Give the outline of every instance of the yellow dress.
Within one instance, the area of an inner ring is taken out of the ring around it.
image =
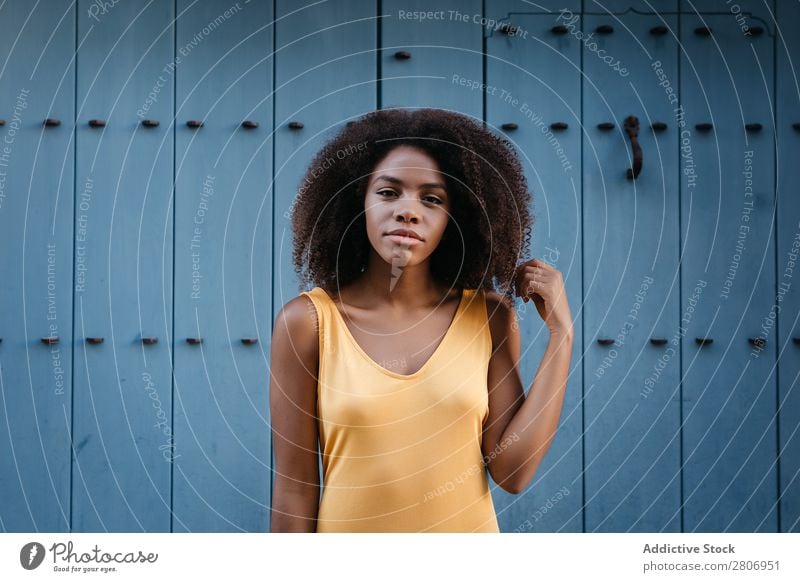
[[[484,291],[464,289],[454,320],[430,359],[415,374],[403,375],[387,369],[370,358],[354,339],[331,297],[319,286],[302,293],[312,299],[319,323],[320,359],[317,407],[323,470],[323,486],[317,522],[317,532],[499,532],[481,449],[482,427],[489,413],[487,379],[492,346]]]

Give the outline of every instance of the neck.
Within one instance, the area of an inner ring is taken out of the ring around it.
[[[433,279],[430,270],[430,261],[426,260],[418,265],[397,267],[387,263],[373,250],[370,255],[367,267],[359,280],[359,285],[364,293],[375,299],[392,307],[402,307],[409,308],[426,307],[441,301],[444,292]]]

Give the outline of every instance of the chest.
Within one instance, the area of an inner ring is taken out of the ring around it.
[[[347,332],[366,357],[382,368],[400,375],[412,375],[420,371],[435,355],[448,333],[452,316],[437,314],[417,321],[389,321],[381,322],[374,319],[358,322],[347,322]]]
[[[326,353],[320,385],[319,414],[330,432],[337,426],[367,429],[384,427],[395,435],[401,425],[411,433],[427,432],[445,426],[467,422],[474,428],[480,426],[488,410],[487,372],[491,351],[491,341],[486,325],[481,325],[470,316],[464,304],[419,318],[401,321],[391,319],[361,318],[358,313],[334,313],[325,343]]]
[[[394,375],[412,376],[421,372],[437,357],[439,351],[446,347],[446,342],[453,333],[457,332],[457,318],[461,310],[460,303],[456,300],[430,311],[398,316],[349,308],[345,311],[339,306],[334,306],[336,320],[343,336],[362,357],[370,363]]]

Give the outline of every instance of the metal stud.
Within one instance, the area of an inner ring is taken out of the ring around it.
[[[47,345],[51,345],[58,344],[59,340],[58,336],[49,336],[41,338],[42,343],[46,344]]]
[[[695,125],[695,127],[698,131],[705,132],[706,132],[710,131],[713,127],[714,126],[710,123],[699,123]]]
[[[86,340],[87,343],[94,345],[102,344],[104,342],[104,338],[100,337],[87,337]]]
[[[518,125],[516,123],[510,122],[509,123],[505,123],[501,125],[501,128],[506,131],[513,131],[517,129],[518,129]]]
[[[568,30],[567,26],[563,25],[556,25],[551,28],[551,32],[555,34],[560,35],[567,34]]]
[[[90,127],[105,127],[106,125],[106,121],[101,119],[92,119],[88,122]]]
[[[604,123],[600,123],[597,125],[598,129],[606,131],[614,128],[614,123],[610,122],[602,122]]]
[[[257,343],[258,339],[253,337],[249,337],[247,338],[243,338],[241,339],[241,343],[245,345],[252,345]]]
[[[596,341],[601,345],[611,345],[615,343],[615,340],[611,338],[601,338]]]
[[[564,122],[555,122],[550,125],[551,129],[558,131],[566,130],[568,128],[568,124]]]
[[[666,130],[667,128],[667,124],[663,122],[653,122],[651,126],[652,130],[657,132],[661,132]]]
[[[800,337],[793,337],[792,339],[795,344],[800,344]]]
[[[141,342],[145,345],[152,345],[157,343],[159,338],[155,337],[142,337]]]
[[[189,337],[191,338],[186,338],[186,342],[192,345],[198,345],[202,343],[203,339],[199,337]]]
[[[144,119],[142,122],[142,126],[150,128],[159,126],[160,122],[158,120],[150,119]]]
[[[44,125],[48,127],[53,127],[58,126],[62,123],[59,119],[53,118],[48,118],[44,120]]]
[[[763,348],[766,344],[766,338],[760,337],[751,337],[747,339],[750,343],[758,347]]]
[[[709,345],[709,344],[713,343],[713,339],[704,337],[703,338],[699,337],[696,337],[695,340],[697,344],[702,345]]]
[[[407,51],[398,51],[394,53],[394,57],[399,60],[407,60],[411,58],[411,53]]]
[[[651,34],[656,36],[660,36],[666,34],[667,34],[668,30],[669,30],[667,26],[662,25],[658,25],[651,28],[650,31]]]
[[[699,27],[694,30],[695,34],[702,36],[710,36],[713,30],[709,27]]]
[[[191,120],[187,121],[186,125],[191,128],[199,128],[203,126],[204,122],[201,120]]]
[[[259,126],[258,122],[251,120],[245,120],[241,124],[243,128],[250,129],[254,129],[258,127]]]
[[[654,345],[663,345],[667,343],[669,341],[665,338],[650,338],[650,343]]]
[[[298,129],[302,129],[305,125],[301,122],[297,121],[292,121],[287,124],[289,128],[294,130]]]
[[[610,34],[614,32],[613,26],[609,25],[605,24],[607,25],[602,25],[598,26],[595,30],[598,34]]]
[[[800,123],[793,123],[792,126],[794,130],[800,131]]]
[[[749,30],[754,36],[759,36],[763,34],[764,30],[764,28],[760,26],[753,26],[755,27],[750,27]]]
[[[5,121],[4,119],[0,119],[0,126],[4,126],[6,122]]]
[[[758,123],[749,123],[745,125],[745,127],[747,131],[752,131],[756,132],[761,131],[762,127],[762,124]]]

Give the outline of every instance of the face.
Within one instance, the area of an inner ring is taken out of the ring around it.
[[[367,187],[365,199],[365,213],[367,234],[373,248],[386,262],[396,266],[414,266],[426,261],[439,244],[449,220],[452,201],[446,189],[446,183],[435,160],[423,150],[403,145],[393,149],[374,168]],[[409,236],[401,234],[388,234],[397,230],[407,230]]]

